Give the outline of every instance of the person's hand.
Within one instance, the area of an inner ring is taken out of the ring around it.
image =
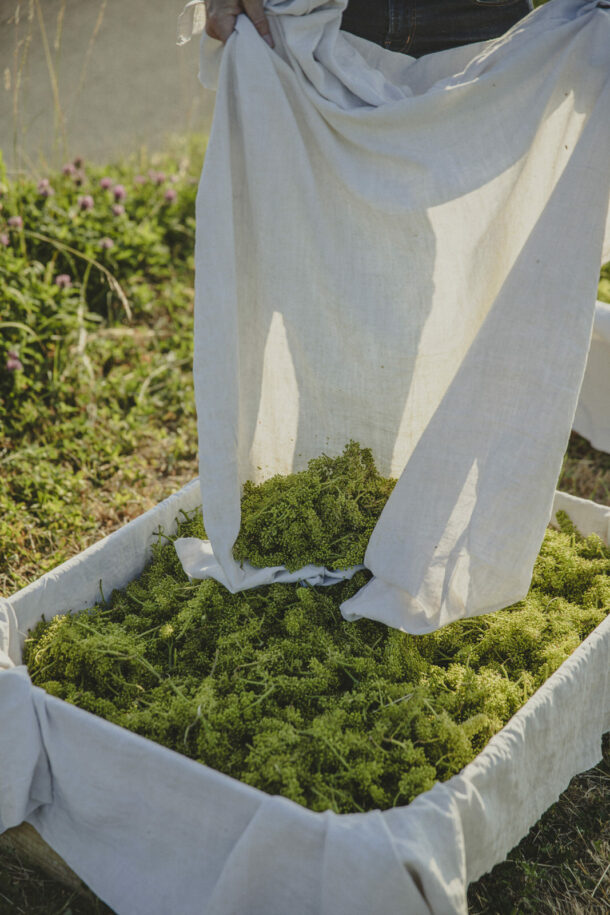
[[[208,35],[225,43],[234,29],[237,16],[244,11],[259,33],[270,46],[274,47],[268,21],[264,14],[263,0],[206,0],[206,19],[205,30]]]

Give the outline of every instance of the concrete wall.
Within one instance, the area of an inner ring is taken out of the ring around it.
[[[215,97],[197,81],[199,36],[181,48],[176,46],[176,22],[186,0],[0,0],[0,145],[9,170],[39,171],[42,166],[58,167],[78,154],[99,164],[135,150],[144,144],[152,151],[163,148],[171,134],[208,130]],[[46,58],[42,22],[52,64]],[[57,97],[63,114],[57,115]]]

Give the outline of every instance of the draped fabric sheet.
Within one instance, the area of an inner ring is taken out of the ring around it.
[[[138,575],[148,560],[154,533],[161,523],[166,533],[175,533],[174,517],[197,506],[198,482],[194,481],[170,498],[0,603],[0,832],[27,820],[118,915],[385,915],[467,915],[466,886],[503,859],[566,786],[573,775],[596,764],[601,757],[601,734],[610,728],[610,617],[603,622],[460,774],[417,797],[409,806],[353,815],[312,812],[284,798],[270,796],[57,699],[32,686],[18,652],[26,630],[41,617],[94,605],[100,579],[106,596]],[[593,530],[609,542],[610,508],[556,492],[554,508],[567,510],[585,534]]]
[[[351,438],[371,448],[380,472],[400,478],[368,543],[364,562],[375,577],[341,608],[345,618],[369,617],[416,634],[509,605],[525,596],[547,521],[581,386],[591,336],[600,263],[610,256],[610,3],[552,0],[498,39],[412,59],[339,30],[344,0],[268,0],[265,6],[276,48],[270,49],[243,14],[225,45],[202,35],[199,80],[218,94],[197,200],[194,375],[203,513],[209,544],[186,537],[176,545],[186,573],[198,578],[208,574],[211,553],[232,592],[278,576],[235,563],[231,550],[240,528],[240,487],[244,482],[297,471],[322,452],[336,456]]]
[[[610,304],[597,301],[593,330],[584,379],[581,388],[576,412],[573,423],[573,429],[588,439],[593,447],[610,453]]]

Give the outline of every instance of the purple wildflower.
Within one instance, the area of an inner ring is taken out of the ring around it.
[[[81,210],[91,210],[94,205],[94,201],[92,195],[85,195],[78,198],[78,204]]]
[[[21,216],[16,215],[8,218],[7,225],[11,228],[17,229],[18,230],[22,229],[23,225],[23,221]]]
[[[104,250],[108,250],[114,247],[114,240],[108,237],[103,237],[100,242],[100,247]]]
[[[7,354],[6,369],[10,371],[23,371],[23,365],[20,360],[17,351],[10,349]]]
[[[55,282],[58,287],[63,288],[69,288],[72,284],[71,276],[67,274],[60,274],[55,277]]]
[[[115,200],[116,202],[123,200],[126,196],[126,192],[125,187],[121,184],[116,184],[113,191]]]
[[[0,245],[4,246],[8,246],[10,242],[9,238],[8,233],[0,233]]]
[[[48,178],[42,178],[38,183],[37,189],[40,195],[44,197],[48,197],[53,195],[55,193],[53,188],[50,184]]]
[[[68,163],[63,166],[62,171],[63,175],[71,176],[75,174],[76,170],[75,166],[71,163]]]
[[[157,171],[153,169],[148,170],[148,175],[151,180],[158,185],[164,183],[166,179],[165,173]]]
[[[83,167],[84,163],[84,161],[82,157],[81,156],[77,156],[73,161],[74,166],[79,169]]]
[[[99,184],[102,189],[106,190],[111,188],[113,184],[113,179],[108,176],[105,176],[100,179]]]
[[[164,199],[168,202],[172,202],[176,200],[177,196],[177,191],[172,188],[168,188],[164,195]]]
[[[121,204],[117,203],[112,206],[112,211],[115,216],[120,216],[124,214],[125,212],[125,207]]]

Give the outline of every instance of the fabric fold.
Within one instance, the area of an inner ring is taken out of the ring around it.
[[[9,601],[0,596],[0,670],[9,668],[21,664],[21,649],[16,615]]]
[[[375,578],[341,608],[346,618],[370,617],[413,633],[513,604],[526,594],[545,529],[583,378],[592,331],[599,264],[610,255],[610,12],[603,3],[557,0],[536,10],[498,39],[414,58],[389,51],[339,29],[344,0],[269,0],[265,6],[275,44],[270,50],[244,14],[226,44],[201,35],[199,81],[217,91],[214,118],[197,197],[194,376],[204,523],[214,557],[231,591],[264,580],[258,572],[248,581],[231,554],[240,526],[240,485],[298,471],[320,454],[339,455],[350,438],[371,449],[380,473],[399,478],[368,544],[364,562]]]
[[[574,430],[589,440],[592,446],[599,450],[610,452],[610,304],[597,301],[593,331],[585,375],[581,389],[573,426]]]
[[[176,45],[181,46],[189,42],[193,36],[202,32],[205,25],[206,14],[204,0],[189,0],[178,17],[177,26],[177,36]]]
[[[50,768],[41,736],[37,717],[32,699],[32,687],[26,668],[22,666],[15,666],[8,670],[0,671],[0,706],[2,721],[0,732],[0,833],[21,823],[41,807],[52,802],[52,788]]]
[[[246,561],[239,563],[239,575],[233,575],[230,581],[215,556],[210,541],[189,537],[182,537],[173,541],[176,551],[184,570],[190,577],[195,579],[212,578],[218,581],[233,592],[274,583],[303,583],[313,586],[330,586],[342,580],[350,579],[358,571],[365,568],[362,563],[345,569],[329,570],[322,566],[310,564],[292,572],[288,571],[285,566],[259,568]]]

